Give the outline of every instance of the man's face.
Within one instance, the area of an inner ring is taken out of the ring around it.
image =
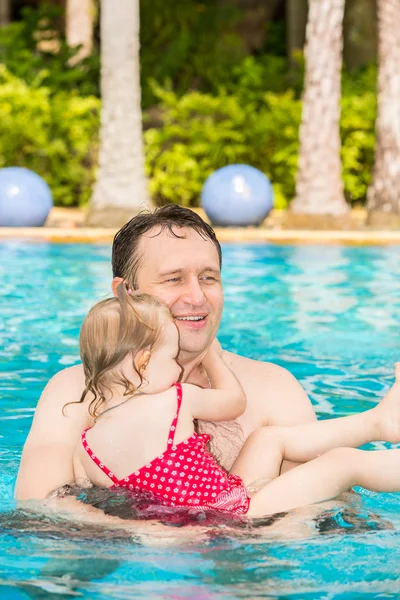
[[[138,249],[140,260],[137,275],[137,291],[154,295],[169,307],[179,331],[181,354],[199,354],[207,348],[216,335],[221,318],[223,306],[223,297],[218,252],[211,240],[205,239],[191,228],[176,228],[177,234],[185,238],[176,238],[167,230],[160,231],[157,227],[141,237]]]

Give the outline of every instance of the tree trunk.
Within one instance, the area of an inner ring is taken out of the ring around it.
[[[300,131],[300,143],[299,164],[296,185],[296,198],[292,203],[288,218],[289,226],[308,226],[321,227],[347,224],[349,207],[344,199],[340,153],[341,144],[339,125],[340,115],[342,48],[343,44],[342,27],[345,0],[310,0],[305,52],[306,68],[302,120]]]
[[[246,48],[251,53],[256,52],[262,48],[268,35],[268,29],[267,25],[273,17],[275,12],[282,0],[218,0],[218,4],[223,5],[233,6],[239,9],[242,13],[242,17],[239,22],[236,29]]]
[[[378,0],[378,42],[379,62],[378,85],[378,111],[376,125],[376,137],[375,160],[372,183],[369,188],[367,207],[369,211],[368,220],[370,224],[396,227],[400,227],[400,56],[400,39],[399,35],[400,21],[400,0]]]
[[[0,0],[0,27],[8,25],[10,23],[11,15],[11,0]]]
[[[376,0],[346,0],[343,29],[344,33],[344,47],[343,56],[346,67],[351,70],[365,66],[377,60],[377,35],[376,12]]]
[[[305,42],[305,35],[307,20],[308,3],[307,0],[286,0],[286,37],[287,53],[290,60],[295,50],[303,50]]]
[[[102,103],[99,167],[98,173],[87,221],[90,226],[120,226],[149,204],[145,174],[140,94],[139,57],[139,0],[102,0],[100,17],[101,35],[101,81]]]
[[[66,37],[68,45],[72,47],[81,46],[80,50],[74,57],[74,63],[90,55],[92,50],[93,42],[93,21],[94,9],[93,0],[67,0],[66,11]]]

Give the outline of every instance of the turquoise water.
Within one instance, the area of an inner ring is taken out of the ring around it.
[[[81,320],[93,302],[108,295],[111,276],[109,246],[59,245],[14,241],[0,244],[0,599],[77,597],[88,598],[192,598],[202,600],[218,598],[286,598],[295,599],[400,598],[399,495],[364,492],[349,498],[343,505],[320,507],[326,512],[318,518],[309,513],[295,513],[271,527],[196,526],[180,528],[155,523],[145,524],[134,539],[32,517],[13,511],[12,489],[22,448],[30,426],[37,398],[46,382],[57,370],[78,362],[77,336]],[[270,360],[288,368],[301,382],[309,394],[319,417],[341,416],[371,407],[391,385],[393,363],[400,358],[398,318],[400,305],[400,247],[356,248],[333,246],[226,245],[223,250],[226,305],[219,337],[224,347],[257,359]]]

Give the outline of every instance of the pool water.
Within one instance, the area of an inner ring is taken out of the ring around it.
[[[31,423],[37,399],[47,380],[59,369],[78,363],[78,331],[83,317],[93,302],[108,295],[111,277],[110,246],[31,243],[21,240],[0,243],[0,599],[83,597],[98,600],[108,598],[191,598],[202,600],[218,598],[280,598],[301,599],[400,598],[400,518],[398,509],[400,494],[377,494],[361,490],[340,505],[320,507],[323,517],[298,510],[271,527],[241,527],[219,525],[176,527],[150,522],[133,538],[72,526],[56,520],[28,517],[14,510],[12,491],[23,444]],[[224,348],[258,359],[272,361],[289,369],[298,378],[310,396],[319,417],[342,416],[372,407],[393,382],[393,363],[400,358],[398,317],[400,306],[400,247],[283,246],[265,245],[226,245],[223,249],[224,265],[225,309],[219,337]]]

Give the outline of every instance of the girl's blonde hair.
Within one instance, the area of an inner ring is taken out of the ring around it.
[[[133,394],[143,385],[143,380],[134,363],[134,358],[138,352],[148,349],[151,351],[159,342],[162,334],[162,323],[167,315],[172,318],[168,308],[151,295],[135,293],[131,295],[124,282],[117,287],[117,297],[110,298],[99,302],[90,310],[83,322],[80,334],[80,354],[85,376],[85,389],[78,403],[84,401],[90,391],[94,397],[89,406],[89,413],[95,417],[99,415],[99,410],[106,401],[106,394],[111,392],[111,386],[118,384],[123,385],[125,389],[124,395]],[[132,354],[132,364],[139,376],[141,384],[137,388],[120,373],[116,370],[110,373],[128,354]]]

